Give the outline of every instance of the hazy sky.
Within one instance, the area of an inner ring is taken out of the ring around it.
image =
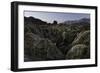
[[[36,18],[40,19],[49,23],[51,23],[55,20],[59,23],[69,20],[77,20],[83,18],[90,18],[90,14],[78,13],[67,13],[53,12],[44,12],[30,11],[24,11],[24,16],[29,17],[31,16]]]

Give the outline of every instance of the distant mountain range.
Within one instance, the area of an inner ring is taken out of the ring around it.
[[[77,24],[85,24],[83,25],[88,24],[90,24],[90,19],[88,18],[81,18],[83,19],[75,20],[71,20],[62,22],[62,24],[70,25]],[[43,21],[40,19],[39,19],[32,17],[24,17],[24,20],[25,24],[47,24],[47,22]]]
[[[84,24],[87,23],[85,24],[89,23],[88,24],[90,23],[90,19],[88,18],[81,18],[83,19],[76,20],[72,20],[63,22],[63,24],[81,24],[79,23]]]

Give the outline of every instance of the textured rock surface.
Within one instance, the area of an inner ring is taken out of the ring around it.
[[[88,51],[88,47],[86,45],[82,44],[78,44],[78,45],[73,46],[68,52],[66,56],[66,59],[82,59],[86,58],[86,52]],[[88,58],[88,57],[87,56],[87,58]]]
[[[51,41],[47,39],[41,38],[38,36],[32,33],[27,33],[25,36],[25,53],[28,55],[30,55],[30,58],[34,60],[46,60],[46,57],[48,59],[52,59],[50,60],[55,59],[55,60],[58,59],[63,59],[64,57],[60,50],[55,46],[57,45],[54,45]]]
[[[25,17],[24,20],[25,18],[24,33],[24,61],[39,61],[52,60],[56,60],[73,59],[83,59],[90,58],[90,26],[89,22],[85,22],[85,21],[81,23],[82,22],[77,22],[77,24],[75,20],[75,23],[68,24],[64,23],[60,23],[54,22],[56,23],[48,23],[36,18],[32,17]],[[89,21],[86,19],[85,19],[85,20]]]
[[[78,35],[77,33],[77,36],[74,40],[71,45],[72,47],[68,52],[66,55],[66,59],[79,59],[90,58],[90,31],[88,30],[89,31],[84,31],[79,33]]]
[[[79,44],[84,44],[89,45],[90,43],[90,30],[86,31],[80,32],[72,43],[72,45]]]

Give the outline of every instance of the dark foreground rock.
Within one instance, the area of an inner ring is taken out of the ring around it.
[[[54,43],[53,43],[48,39],[41,38],[35,34],[31,33],[28,33],[24,36],[26,36],[25,41],[25,55],[26,53],[29,57],[30,55],[30,57],[33,61],[38,60],[53,60],[56,59],[54,60],[58,59],[56,60],[60,59],[64,59],[64,56],[61,52],[56,46]]]

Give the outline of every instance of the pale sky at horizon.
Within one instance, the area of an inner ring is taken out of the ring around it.
[[[29,17],[31,16],[36,18],[40,19],[49,23],[51,23],[55,20],[59,23],[70,20],[78,20],[84,18],[90,18],[90,14],[80,13],[68,13],[54,12],[47,12],[33,11],[24,11],[24,16]]]

